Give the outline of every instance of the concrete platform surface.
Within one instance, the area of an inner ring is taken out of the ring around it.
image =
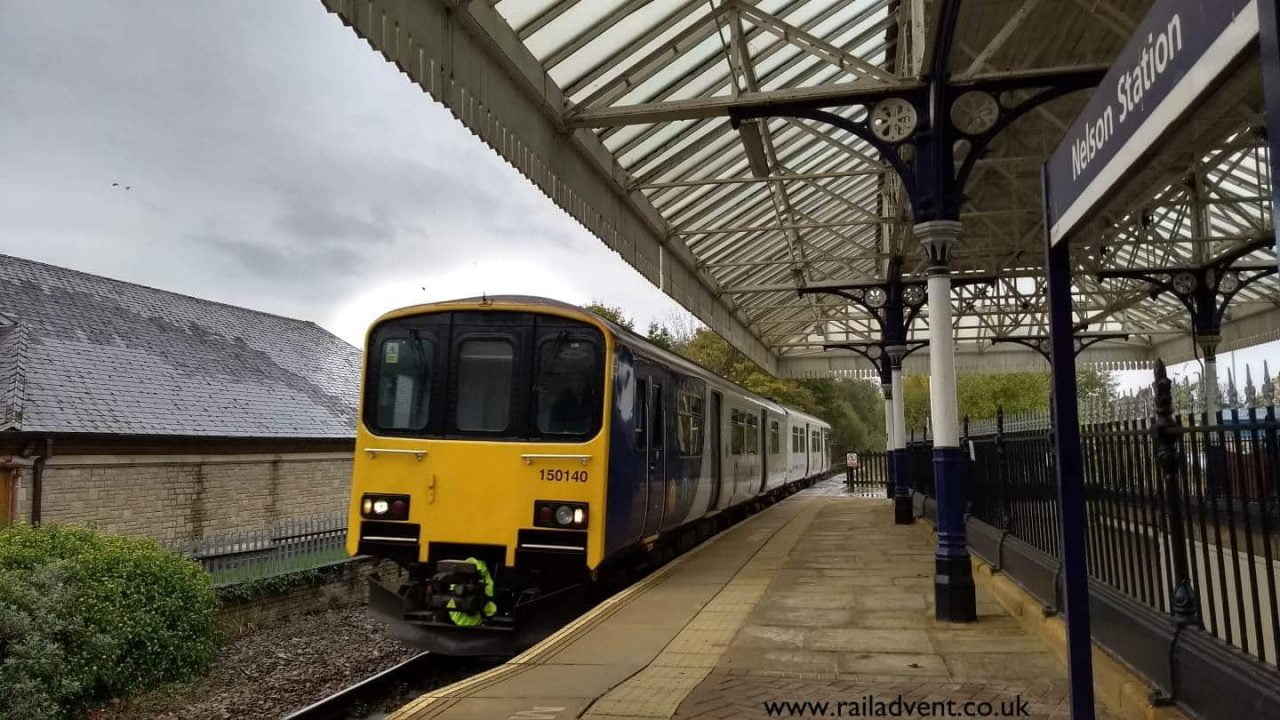
[[[1068,718],[1066,668],[982,587],[978,595],[979,622],[959,626],[933,620],[932,529],[926,522],[896,527],[888,501],[847,495],[839,477],[815,485],[717,536],[609,600],[527,652],[498,668],[420,697],[390,716],[396,720],[427,718],[503,720],[816,717],[959,717],[978,716],[980,703],[990,703],[991,717]]]

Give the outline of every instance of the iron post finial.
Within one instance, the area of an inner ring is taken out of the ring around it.
[[[1255,407],[1257,398],[1257,392],[1252,379],[1250,366],[1246,365],[1245,403],[1247,407]]]
[[[1268,361],[1264,359],[1263,379],[1262,388],[1262,397],[1265,405],[1270,406],[1274,404],[1275,394],[1275,389],[1269,369]]]

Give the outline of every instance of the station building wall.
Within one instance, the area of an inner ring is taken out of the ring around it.
[[[263,452],[264,447],[230,447],[218,452],[175,444],[145,452],[127,442],[111,452],[109,445],[77,449],[91,451],[59,453],[58,444],[43,464],[40,521],[94,526],[106,532],[149,536],[166,543],[185,541],[216,533],[265,529],[280,520],[342,512],[347,505],[352,467],[353,443],[340,441],[276,452]],[[33,507],[35,458],[0,453],[0,483],[9,485],[9,510],[0,523],[30,520]]]

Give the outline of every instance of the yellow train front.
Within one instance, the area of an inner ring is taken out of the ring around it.
[[[620,558],[695,526],[698,521],[762,495],[783,491],[790,481],[817,473],[828,435],[825,424],[750,395],[580,308],[542,299],[499,297],[411,307],[384,315],[370,330],[367,341],[349,523],[348,552],[395,560],[408,574],[393,587],[370,583],[370,611],[390,622],[395,637],[420,647],[452,655],[506,655],[520,651],[580,611],[583,590]],[[780,421],[790,428],[791,452],[779,452]],[[767,432],[772,422],[774,458],[768,457],[768,437],[746,438],[745,433]],[[802,453],[810,456],[799,462],[795,438],[812,438]]]

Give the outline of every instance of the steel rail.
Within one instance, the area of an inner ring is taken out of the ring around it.
[[[393,686],[401,682],[412,679],[415,673],[438,662],[443,656],[427,652],[422,652],[396,665],[368,677],[312,704],[285,716],[284,720],[334,720],[347,717],[348,711],[357,703],[377,699]]]

